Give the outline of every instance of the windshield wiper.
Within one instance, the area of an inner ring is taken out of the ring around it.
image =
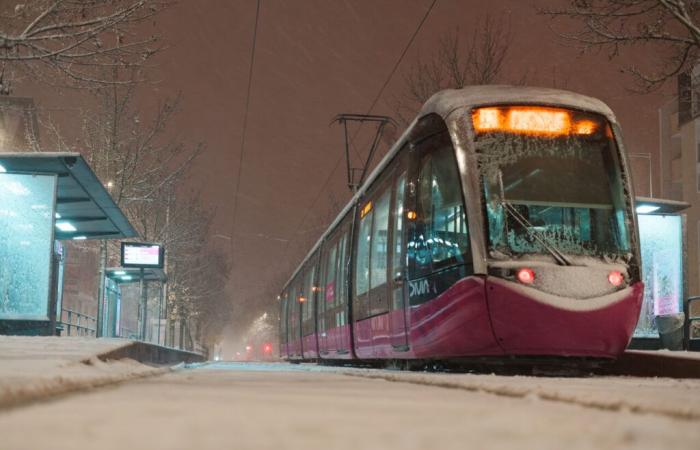
[[[534,237],[554,258],[561,265],[571,266],[572,264],[555,246],[548,241],[546,236],[542,234],[535,228],[533,224],[526,219],[513,205],[503,198],[501,204],[521,226],[528,230],[528,233]]]
[[[521,226],[527,230],[529,234],[535,238],[554,258],[559,265],[571,266],[572,264],[547,238],[544,234],[540,233],[529,220],[522,215],[510,202],[505,199],[502,176],[502,172],[499,168],[498,173],[498,180],[500,191],[500,201],[501,205]]]

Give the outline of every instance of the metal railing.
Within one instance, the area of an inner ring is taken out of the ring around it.
[[[61,323],[65,332],[64,336],[96,336],[96,318],[92,316],[68,309],[62,308]]]
[[[138,340],[139,338],[139,334],[137,331],[124,327],[120,327],[120,329],[118,337],[127,339],[131,339]]]

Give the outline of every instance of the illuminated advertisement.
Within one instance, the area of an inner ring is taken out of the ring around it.
[[[645,287],[642,309],[635,333],[636,337],[656,337],[658,333],[654,319],[655,316],[674,314],[682,311],[682,225],[680,216],[666,215],[648,215],[642,214],[638,216],[642,266],[642,276]]]

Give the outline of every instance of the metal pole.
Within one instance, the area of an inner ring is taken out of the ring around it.
[[[162,315],[163,299],[164,289],[163,285],[164,283],[162,280],[160,284],[159,294],[159,298],[158,321],[158,333],[157,344],[160,345],[161,341],[161,329]]]
[[[142,267],[139,271],[139,281],[141,304],[141,312],[142,310],[141,318],[142,322],[141,324],[140,337],[142,341],[146,340],[146,303],[146,295],[144,275],[144,270]]]
[[[106,269],[107,253],[107,244],[106,240],[102,240],[100,246],[100,257],[99,280],[98,302],[96,326],[96,337],[103,337],[104,308],[104,302]]]

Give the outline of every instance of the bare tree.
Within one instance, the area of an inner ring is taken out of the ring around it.
[[[396,114],[401,122],[406,124],[424,102],[437,91],[450,88],[458,89],[468,85],[492,84],[497,81],[504,65],[512,39],[509,23],[504,19],[496,19],[487,14],[479,23],[465,40],[458,28],[441,36],[438,41],[435,53],[427,60],[419,58],[404,76],[404,91],[395,103]]]
[[[28,75],[53,83],[57,80],[66,80],[68,84],[79,86],[110,83],[125,83],[133,80],[114,80],[106,69],[117,67],[133,68],[143,66],[149,58],[161,48],[158,37],[143,26],[158,13],[172,4],[174,0],[32,0],[24,2],[7,2],[0,10],[0,63],[2,67],[0,84],[5,83],[6,70],[20,70]]]
[[[173,138],[169,126],[172,118],[179,111],[180,97],[164,100],[159,103],[151,117],[144,116],[135,103],[139,86],[135,82],[122,85],[116,84],[105,85],[94,91],[95,109],[86,109],[77,114],[80,121],[80,135],[72,140],[51,118],[42,120],[42,124],[49,133],[47,139],[53,148],[63,151],[76,150],[82,152],[97,175],[109,189],[116,203],[127,211],[163,200],[162,193],[171,191],[185,176],[193,161],[203,151],[203,144],[198,144],[191,148]],[[115,67],[111,79],[135,80],[139,78],[139,70],[130,71],[129,77],[121,77]]]
[[[611,59],[619,56],[624,48],[642,46],[648,47],[646,67],[628,66],[623,70],[634,75],[640,90],[648,92],[658,87],[666,81],[680,73],[688,71],[697,61],[700,48],[700,1],[696,0],[570,0],[570,7],[558,9],[541,9],[540,13],[550,16],[554,20],[570,25],[569,19],[573,19],[580,24],[580,28],[572,32],[556,32],[563,38],[578,45],[583,51],[600,50],[606,51]]]

